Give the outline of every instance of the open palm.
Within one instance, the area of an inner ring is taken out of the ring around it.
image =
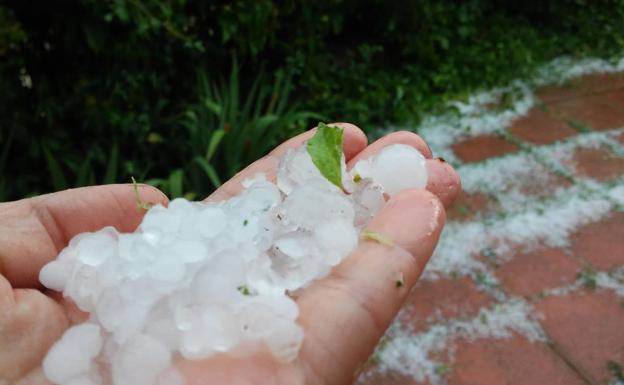
[[[428,158],[429,181],[426,190],[409,190],[392,197],[368,226],[371,230],[389,235],[397,246],[391,247],[371,242],[361,242],[356,251],[335,268],[329,276],[314,283],[296,296],[300,311],[299,322],[305,330],[304,342],[297,360],[288,364],[277,363],[269,355],[260,353],[250,358],[236,359],[224,356],[198,361],[179,360],[176,364],[188,384],[329,385],[350,383],[399,309],[410,289],[416,282],[435,246],[444,223],[444,206],[451,203],[460,189],[459,177],[444,160],[433,159],[427,146],[416,134],[404,132],[390,134],[367,146],[366,137],[359,128],[349,124],[336,124],[344,128],[344,150],[349,165],[374,154],[387,145],[401,143],[414,146]],[[0,204],[0,384],[47,384],[41,369],[41,362],[48,349],[70,325],[85,320],[85,315],[59,294],[42,290],[37,274],[43,265],[54,258],[75,234],[114,225],[121,232],[134,231],[143,216],[136,211],[133,191],[131,185],[109,185],[75,189],[19,201]],[[287,141],[234,177],[207,199],[213,201],[226,199],[240,192],[244,179],[261,171],[274,180],[280,155],[290,148],[302,145],[314,132],[310,131]],[[168,203],[165,195],[150,186],[139,186],[142,201]]]

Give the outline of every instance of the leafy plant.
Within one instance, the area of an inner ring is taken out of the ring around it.
[[[302,131],[310,118],[320,119],[321,115],[299,109],[298,103],[291,102],[292,76],[284,71],[278,71],[270,84],[267,80],[267,75],[261,71],[246,91],[242,92],[239,76],[240,69],[235,61],[228,80],[210,81],[205,71],[200,69],[197,73],[197,101],[191,105],[181,114],[180,123],[186,130],[186,138],[178,145],[187,147],[188,151],[183,152],[188,161],[182,168],[174,170],[167,179],[152,179],[147,181],[174,197],[182,196],[184,192],[193,196],[204,196],[244,167],[262,156],[284,139]]]
[[[590,290],[595,290],[597,287],[597,274],[593,269],[589,268],[586,268],[578,274],[577,278],[581,283],[584,287]]]
[[[396,3],[379,0],[334,0],[318,2],[259,0],[218,0],[207,2],[192,0],[76,0],[61,3],[39,2],[36,8],[26,1],[6,0],[0,8],[0,132],[0,200],[15,199],[67,187],[108,182],[127,182],[132,174],[139,180],[152,180],[167,191],[202,196],[284,138],[316,120],[351,121],[372,132],[379,126],[416,123],[422,114],[445,101],[483,87],[495,86],[516,78],[559,55],[609,57],[624,52],[624,0],[522,2],[507,0],[410,0]],[[304,111],[313,111],[323,116],[310,118]],[[232,67],[232,57],[237,57],[242,65]]]

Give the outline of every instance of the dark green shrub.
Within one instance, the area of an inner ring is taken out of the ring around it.
[[[129,180],[132,174],[139,180],[151,180],[175,195],[190,192],[203,196],[217,183],[262,154],[281,139],[305,127],[309,110],[333,120],[348,120],[367,128],[392,123],[416,122],[420,114],[444,100],[476,88],[499,84],[530,71],[533,67],[559,55],[616,55],[624,51],[624,0],[560,0],[540,3],[514,0],[414,0],[399,2],[376,0],[281,1],[261,0],[216,1],[166,0],[68,0],[53,2],[6,0],[0,9],[0,201],[77,185]],[[206,168],[194,160],[231,120],[236,120],[235,129],[222,137]],[[238,99],[238,113],[215,112],[201,100],[215,97],[217,89],[223,103],[230,97]],[[234,56],[238,61],[236,93],[225,78],[230,75]],[[281,110],[270,110],[272,97],[258,95],[278,89]],[[243,111],[244,101],[260,105],[262,113],[253,114]]]

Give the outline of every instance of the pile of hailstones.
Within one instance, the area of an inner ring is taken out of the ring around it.
[[[427,177],[424,158],[414,147],[392,144],[371,159],[361,161],[348,173],[342,156],[343,190],[322,176],[304,147],[287,151],[279,164],[276,186],[259,174],[244,183],[245,188],[240,195],[219,203],[198,203],[176,198],[166,207],[158,205],[150,209],[135,233],[119,233],[112,227],[76,236],[57,258],[41,269],[40,280],[47,287],[61,292],[91,316],[87,322],[69,328],[50,350],[43,363],[45,376],[54,384],[81,385],[108,383],[119,385],[180,384],[182,380],[171,364],[178,358],[199,360],[221,352],[241,357],[261,349],[268,349],[277,360],[290,361],[296,358],[303,338],[303,329],[297,324],[298,306],[287,294],[325,276],[357,246],[360,231],[382,206],[386,198],[404,189],[425,187]]]

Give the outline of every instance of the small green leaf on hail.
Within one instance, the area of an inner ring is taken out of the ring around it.
[[[342,189],[342,170],[341,166],[343,134],[343,129],[336,127],[329,126],[323,123],[319,123],[315,134],[307,143],[307,150],[314,164],[318,169],[322,175],[335,185]]]
[[[359,174],[355,174],[353,178],[353,182],[357,184],[357,183],[361,182],[362,178]]]
[[[386,235],[368,230],[363,230],[360,235],[360,238],[364,240],[368,240],[376,242],[382,244],[386,246],[393,247],[394,243],[392,239]]]
[[[249,288],[245,285],[240,285],[242,286],[237,287],[237,290],[242,294],[246,296],[249,296],[251,293]]]

